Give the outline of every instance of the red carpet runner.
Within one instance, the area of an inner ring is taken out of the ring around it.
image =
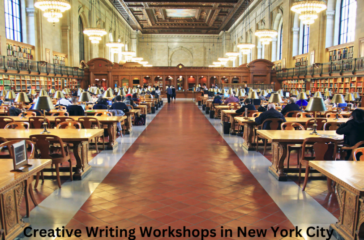
[[[108,228],[118,226],[119,229],[136,229],[136,239],[201,239],[201,237],[192,237],[178,238],[173,236],[144,238],[140,236],[139,226],[163,229],[170,227],[175,228],[204,229],[216,229],[216,237],[208,237],[203,239],[237,239],[237,227],[246,227],[254,229],[269,229],[273,226],[279,226],[286,229],[294,227],[236,155],[230,148],[197,107],[192,103],[178,103],[167,105],[166,105],[148,127],[126,153],[66,227],[72,229],[82,229],[83,234],[81,239],[112,239],[106,238],[85,237],[86,227],[93,227]],[[233,230],[233,237],[225,238],[220,235],[221,226]],[[273,237],[272,231],[268,231],[266,237],[257,239],[280,239],[283,237]],[[129,239],[123,236],[116,239]]]

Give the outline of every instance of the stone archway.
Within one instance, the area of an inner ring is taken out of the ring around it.
[[[183,47],[179,47],[172,50],[169,57],[169,66],[176,66],[181,63],[182,64],[185,66],[193,66],[193,56],[192,52],[188,49]]]

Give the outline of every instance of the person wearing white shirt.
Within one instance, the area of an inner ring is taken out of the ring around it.
[[[68,100],[64,98],[60,99],[59,101],[57,101],[56,105],[68,106],[71,105],[71,102]]]
[[[324,102],[325,105],[328,106],[336,107],[336,104],[331,102],[331,97],[328,97]]]

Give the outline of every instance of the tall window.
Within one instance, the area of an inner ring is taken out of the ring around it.
[[[79,58],[80,62],[81,60],[85,60],[84,45],[84,40],[83,25],[81,17],[79,17],[79,27],[78,25],[79,31]]]
[[[308,24],[304,24],[303,27],[303,33],[302,50],[302,54],[308,53],[309,47],[309,42],[310,28]]]
[[[4,0],[5,4],[5,20],[6,38],[9,39],[21,42],[22,40],[21,22],[20,1],[22,0]]]
[[[282,53],[283,37],[283,25],[282,23],[280,31],[279,35],[280,33],[279,40],[279,47],[278,60],[281,60],[282,58]]]
[[[342,0],[341,4],[340,23],[340,27],[339,44],[343,44],[345,43],[354,41],[355,36],[355,32],[356,16],[357,4],[356,0]]]

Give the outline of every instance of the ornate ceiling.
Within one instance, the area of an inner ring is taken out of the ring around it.
[[[217,34],[224,30],[228,30],[244,11],[253,0],[201,0],[197,1],[193,0],[177,0],[168,2],[163,0],[109,0],[134,30],[138,30],[146,34]]]

